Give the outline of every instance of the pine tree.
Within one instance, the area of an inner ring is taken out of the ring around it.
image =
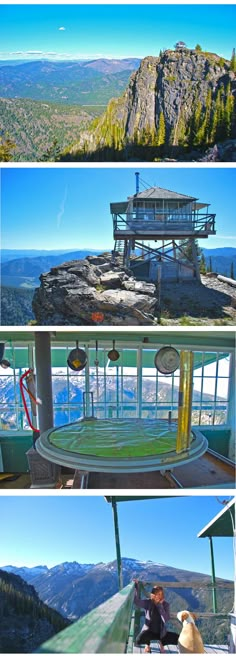
[[[230,279],[231,277],[234,281],[234,263],[232,260],[230,270]]]
[[[204,145],[208,143],[209,143],[210,137],[210,122],[212,106],[212,93],[210,88],[207,93],[206,104],[204,116],[203,120],[196,133],[195,139],[195,143],[199,145],[203,144]],[[200,120],[199,118],[199,122],[200,124]]]
[[[195,108],[193,114],[191,130],[192,137],[192,141],[193,145],[199,145],[200,141],[199,140],[199,131],[201,123],[202,109],[202,104],[200,100],[196,100]]]
[[[41,155],[40,161],[59,161],[61,153],[61,149],[58,143],[57,139],[54,139],[52,144],[46,151],[42,157]]]
[[[224,114],[225,112],[223,96],[225,90],[221,87],[217,92],[216,99],[214,105],[212,118],[212,122],[210,134],[210,138],[211,142],[216,141],[224,136]]]
[[[202,48],[198,43],[195,47],[195,50],[198,52],[202,52]]]
[[[226,93],[226,97],[224,111],[224,121],[225,127],[226,137],[230,137],[231,136],[233,120],[234,112],[234,97],[231,91],[230,81],[227,86]]]
[[[5,162],[11,161],[13,156],[12,150],[16,148],[16,144],[10,139],[8,134],[4,134],[6,135],[0,135],[0,161]]]
[[[230,62],[230,70],[234,72],[235,74],[236,70],[236,59],[235,48],[233,48],[232,54]]]
[[[159,119],[159,123],[156,137],[156,141],[155,145],[157,146],[161,146],[165,144],[166,133],[165,122],[164,113],[162,112],[161,111]]]
[[[206,266],[206,262],[205,257],[203,251],[201,254],[200,264],[199,269],[200,269],[200,273],[205,274],[207,270]]]
[[[181,247],[181,254],[180,259],[186,259],[191,262],[193,263],[194,260],[192,246],[192,241],[193,240],[190,239],[186,240],[180,240],[179,244]],[[196,238],[194,241],[197,256],[199,257],[202,253],[197,240]]]

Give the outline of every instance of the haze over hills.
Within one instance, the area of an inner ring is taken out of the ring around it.
[[[70,563],[63,563],[45,571],[44,566],[42,574],[35,575],[35,568],[27,568],[27,572],[21,568],[10,567],[12,572],[21,572],[34,586],[41,599],[66,617],[73,621],[85,614],[117,592],[118,588],[117,563],[115,561],[108,563],[99,563],[95,565],[82,565],[76,562]],[[165,587],[165,582],[170,581],[189,582],[194,581],[199,583],[199,588],[166,589],[166,597],[171,604],[171,611],[174,613],[183,608],[188,607],[195,612],[207,610],[211,610],[212,600],[211,588],[201,587],[201,584],[210,584],[210,576],[197,572],[187,571],[151,561],[141,561],[131,558],[122,558],[124,586],[128,584],[134,577],[144,581],[159,582]],[[206,641],[211,641],[215,644],[226,643],[227,637],[227,620],[218,620],[204,623],[201,630]],[[219,612],[229,612],[232,604],[232,597],[231,592],[221,589],[219,597]]]
[[[15,65],[12,61],[0,67],[0,84],[2,97],[9,98],[29,98],[33,100],[47,101],[66,104],[106,105],[112,96],[118,96],[125,87],[132,71],[138,68],[141,59],[126,58],[128,59],[98,59],[90,61],[59,61],[43,60],[27,62]]]
[[[16,287],[35,288],[39,283],[39,276],[44,272],[49,271],[53,267],[66,261],[84,259],[87,255],[100,253],[101,251],[83,249],[71,252],[64,252],[56,254],[52,251],[47,254],[37,256],[31,255],[17,258],[3,262],[1,266],[1,275],[2,285],[7,286]]]
[[[40,274],[50,270],[52,267],[67,261],[84,259],[88,255],[99,254],[103,251],[92,249],[82,249],[74,251],[61,251],[5,250],[1,251],[1,280],[3,286],[18,287],[29,289],[33,289],[38,286]],[[233,264],[236,277],[236,248],[225,248],[208,249],[202,248],[208,267],[211,257],[212,271],[219,274],[230,276],[231,266]]]
[[[216,273],[230,277],[232,272],[232,265],[235,279],[236,277],[236,248],[230,247],[226,247],[224,248],[208,249],[204,248],[202,249],[204,254],[207,266],[211,265],[211,270]]]

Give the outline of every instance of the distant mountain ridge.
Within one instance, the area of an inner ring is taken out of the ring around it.
[[[36,256],[32,255],[29,257],[21,257],[6,261],[1,264],[1,280],[3,286],[22,287],[35,288],[39,283],[39,276],[54,267],[67,261],[84,259],[88,255],[92,255],[100,253],[102,252],[98,250],[97,251],[86,249],[69,252],[59,252],[56,254],[51,254],[53,251],[49,254]]]
[[[0,249],[0,257],[1,263],[12,260],[21,258],[22,257],[26,257],[26,258],[43,256],[44,257],[60,255],[64,253],[66,257],[67,253],[74,252],[71,247],[67,249]],[[92,254],[97,254],[98,250],[90,248],[92,249],[82,249],[78,252],[88,252]]]
[[[232,268],[233,267],[234,276],[236,279],[236,248],[232,247],[224,247],[222,248],[211,249],[203,248],[202,250],[204,254],[207,266],[211,265],[211,271],[229,277],[231,276]]]
[[[56,609],[63,615],[73,621],[87,613],[95,607],[108,599],[118,591],[118,585],[117,564],[115,560],[111,562],[85,565],[76,562],[57,565],[41,575],[35,576],[35,568],[32,568],[32,576],[31,580],[41,599],[50,606]],[[165,582],[193,582],[199,582],[199,588],[181,588],[174,589],[166,588],[166,597],[171,605],[171,609],[173,613],[186,607],[196,612],[207,611],[211,610],[212,600],[211,585],[211,577],[205,574],[184,570],[163,564],[150,561],[142,561],[132,558],[122,558],[123,582],[125,587],[134,577],[144,581],[157,582],[165,587]],[[206,642],[211,641],[215,644],[226,644],[228,627],[226,620],[213,619],[201,629]],[[221,593],[218,597],[219,601],[218,611],[226,614],[231,610],[232,596],[230,592],[221,587]],[[30,581],[30,567],[27,575]],[[16,573],[19,568],[15,568]]]
[[[138,68],[141,59],[133,58],[124,59],[99,59],[83,61],[65,61],[37,60],[15,65],[11,63],[0,66],[0,79],[1,95],[6,98],[28,98],[36,100],[69,104],[106,104],[113,95],[117,96],[125,87],[132,71]]]
[[[84,259],[89,255],[101,254],[103,250],[95,249],[83,249],[74,251],[29,251],[25,250],[19,251],[19,258],[17,255],[18,251],[11,250],[2,251],[1,277],[3,286],[33,288],[39,285],[39,275],[48,271],[53,267],[67,261]],[[206,264],[209,265],[211,257],[212,267],[212,271],[229,277],[232,261],[234,265],[235,277],[236,275],[236,248],[229,247],[210,249],[204,248],[202,249],[206,260]]]

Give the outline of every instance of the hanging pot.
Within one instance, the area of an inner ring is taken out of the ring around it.
[[[112,361],[116,361],[118,360],[120,356],[119,352],[115,349],[115,340],[113,340],[113,348],[108,353],[108,358]]]
[[[78,347],[78,342],[76,342],[76,348],[72,350],[69,354],[67,361],[68,367],[74,371],[78,372],[84,369],[87,363],[87,357],[86,352],[82,349]]]
[[[171,374],[175,372],[179,367],[180,358],[179,353],[175,348],[171,347],[163,347],[156,353],[154,361],[156,368],[159,372],[165,375]]]

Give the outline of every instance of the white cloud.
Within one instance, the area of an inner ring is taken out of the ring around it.
[[[67,60],[76,61],[78,60],[85,61],[97,59],[115,59],[119,60],[132,57],[131,55],[120,55],[108,53],[80,52],[59,52],[34,50],[25,51],[0,51],[0,59],[3,60],[16,59],[20,57],[24,59],[50,58],[54,60]],[[140,55],[136,55],[136,57],[141,59],[143,57]]]
[[[65,31],[66,29],[66,28],[62,26],[62,27],[57,28],[60,30],[58,31]]]

